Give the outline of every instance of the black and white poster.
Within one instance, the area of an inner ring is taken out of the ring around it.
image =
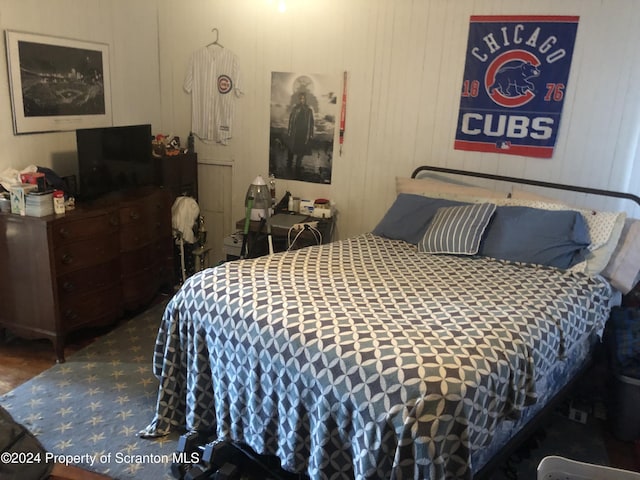
[[[97,43],[11,31],[6,31],[6,43],[14,126],[15,133],[26,133],[110,126],[112,124],[109,70],[109,50],[107,44]]]
[[[331,184],[334,141],[340,84],[339,76],[316,74],[281,72],[273,72],[271,87],[269,173],[280,179],[291,179],[314,183]]]

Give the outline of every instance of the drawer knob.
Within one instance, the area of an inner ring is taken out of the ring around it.
[[[130,218],[134,220],[138,220],[140,217],[139,213],[135,211],[131,211],[130,214]]]
[[[67,265],[71,264],[74,260],[73,255],[68,253],[64,253],[62,257],[62,263],[66,265]]]
[[[75,291],[75,286],[72,282],[66,281],[63,284],[63,290],[67,292],[72,292],[74,289]]]
[[[71,320],[75,320],[78,318],[78,314],[76,312],[71,309],[67,309],[64,315],[66,319]]]
[[[60,236],[65,239],[69,238],[70,233],[69,232],[68,230],[63,227],[61,229],[60,227],[59,234]]]

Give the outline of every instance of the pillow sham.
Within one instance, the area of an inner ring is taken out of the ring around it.
[[[460,205],[464,205],[464,203],[452,200],[426,197],[421,195],[407,194],[400,194],[371,233],[387,238],[392,239],[403,240],[409,243],[416,244],[421,240],[429,224],[439,208]]]
[[[583,271],[589,275],[594,276],[600,274],[608,264],[619,241],[626,218],[626,212],[620,212],[616,213],[612,212],[583,212],[587,222],[592,240],[586,259],[586,264]]]
[[[418,251],[435,254],[450,254],[473,255],[477,254],[483,234],[496,208],[496,204],[486,203],[478,203],[478,204],[444,207],[438,209],[418,246]]]
[[[627,219],[625,223],[618,243],[606,268],[602,271],[602,275],[609,280],[613,286],[625,294],[632,290],[636,283],[640,270],[640,220],[634,219]]]
[[[561,201],[557,199],[538,194],[534,192],[526,190],[521,189],[514,187],[511,191],[510,198],[516,200],[539,201],[549,203],[561,203]]]
[[[563,269],[567,269],[584,260],[590,240],[586,221],[580,212],[569,210],[545,210],[522,206],[498,206],[488,228],[480,247],[479,254],[484,256],[511,261],[551,266]]]
[[[396,194],[407,193],[434,197],[436,196],[455,200],[457,196],[464,196],[490,199],[507,198],[507,192],[500,192],[480,187],[466,185],[428,178],[417,178],[396,177]]]

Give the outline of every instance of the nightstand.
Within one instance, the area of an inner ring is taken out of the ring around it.
[[[272,226],[271,233],[274,252],[281,252],[290,249],[297,249],[313,245],[330,243],[332,240],[335,222],[335,217],[327,218],[317,218],[308,216],[299,223],[312,222],[317,222],[317,233],[307,229],[300,232],[285,228]],[[265,222],[255,221],[251,221],[249,229],[248,244],[249,258],[256,257],[268,254],[267,229]],[[241,219],[236,222],[236,227],[240,232],[244,232],[245,219]]]

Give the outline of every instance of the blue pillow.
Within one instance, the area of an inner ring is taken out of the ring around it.
[[[432,219],[439,208],[467,204],[465,203],[451,200],[427,197],[421,195],[409,194],[399,194],[396,199],[372,233],[386,238],[403,240],[409,243],[416,244],[421,240]]]
[[[566,269],[584,260],[590,242],[590,238],[586,221],[580,212],[568,210],[546,210],[520,206],[498,206],[487,229],[479,251],[480,255],[499,259],[551,266]]]

